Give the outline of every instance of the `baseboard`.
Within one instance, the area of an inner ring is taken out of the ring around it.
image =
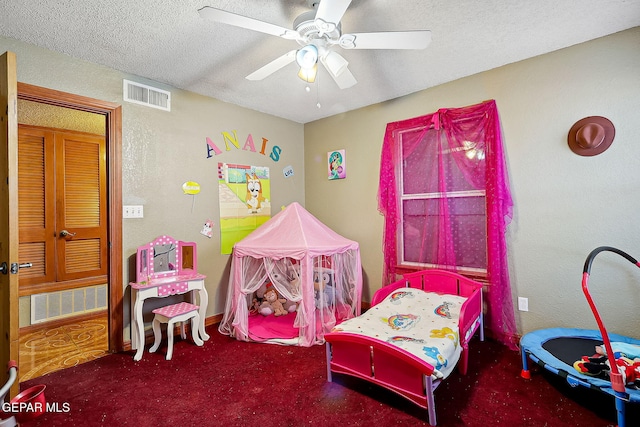
[[[206,318],[205,323],[205,327],[208,327],[212,325],[219,324],[221,321],[223,317],[223,314],[216,314],[218,315],[211,316]]]

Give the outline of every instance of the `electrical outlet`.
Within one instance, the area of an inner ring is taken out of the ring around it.
[[[123,206],[123,218],[143,218],[143,206],[141,205],[125,205],[127,206]]]
[[[528,308],[528,298],[522,297],[518,297],[518,309],[521,311],[529,311]]]

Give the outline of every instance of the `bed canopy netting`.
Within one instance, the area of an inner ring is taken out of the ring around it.
[[[219,327],[221,333],[246,341],[270,342],[308,346],[325,342],[323,336],[340,322],[360,314],[362,276],[359,246],[357,242],[344,238],[321,222],[298,204],[293,202],[234,246],[229,283],[224,315]],[[278,316],[274,314],[264,315],[255,309],[256,300],[262,297],[261,291],[272,286],[293,308],[287,314]]]

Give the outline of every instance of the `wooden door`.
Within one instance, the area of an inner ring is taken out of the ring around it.
[[[18,319],[18,269],[11,266],[18,266],[18,214],[17,171],[18,167],[17,134],[17,92],[16,59],[15,54],[11,52],[5,52],[0,58],[0,263],[2,271],[0,277],[0,385],[4,385],[8,377],[6,368],[8,360],[14,360],[18,362],[18,342],[19,338]],[[14,396],[18,393],[19,385],[16,380],[10,392],[10,396]]]
[[[55,282],[56,278],[55,261],[55,187],[47,183],[47,177],[51,178],[55,177],[54,160],[53,156],[55,139],[53,132],[30,128],[19,125],[18,139],[19,151],[18,161],[19,209],[19,260],[32,263],[32,268],[20,275],[19,288],[22,293],[28,288],[41,283]]]
[[[55,132],[56,200],[56,227],[57,281],[93,278],[98,282],[106,283],[107,263],[107,245],[106,168],[105,137],[98,135],[84,134],[76,132]]]
[[[107,235],[106,157],[104,136],[72,131],[26,125],[19,125],[18,139],[19,201],[20,238],[19,243],[20,261],[33,263],[33,267],[20,277],[20,296],[107,283],[108,260]]]

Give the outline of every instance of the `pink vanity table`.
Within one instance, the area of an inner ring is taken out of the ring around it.
[[[204,342],[210,338],[204,328],[208,298],[204,282],[205,276],[197,272],[196,244],[192,242],[185,242],[174,239],[168,236],[160,236],[150,243],[141,246],[137,249],[136,266],[136,281],[130,283],[132,304],[131,321],[132,348],[136,350],[134,361],[141,360],[144,349],[145,337],[143,315],[143,304],[146,299],[167,297],[172,295],[190,293],[190,302],[195,304],[195,292],[199,292],[199,318],[198,335]]]

